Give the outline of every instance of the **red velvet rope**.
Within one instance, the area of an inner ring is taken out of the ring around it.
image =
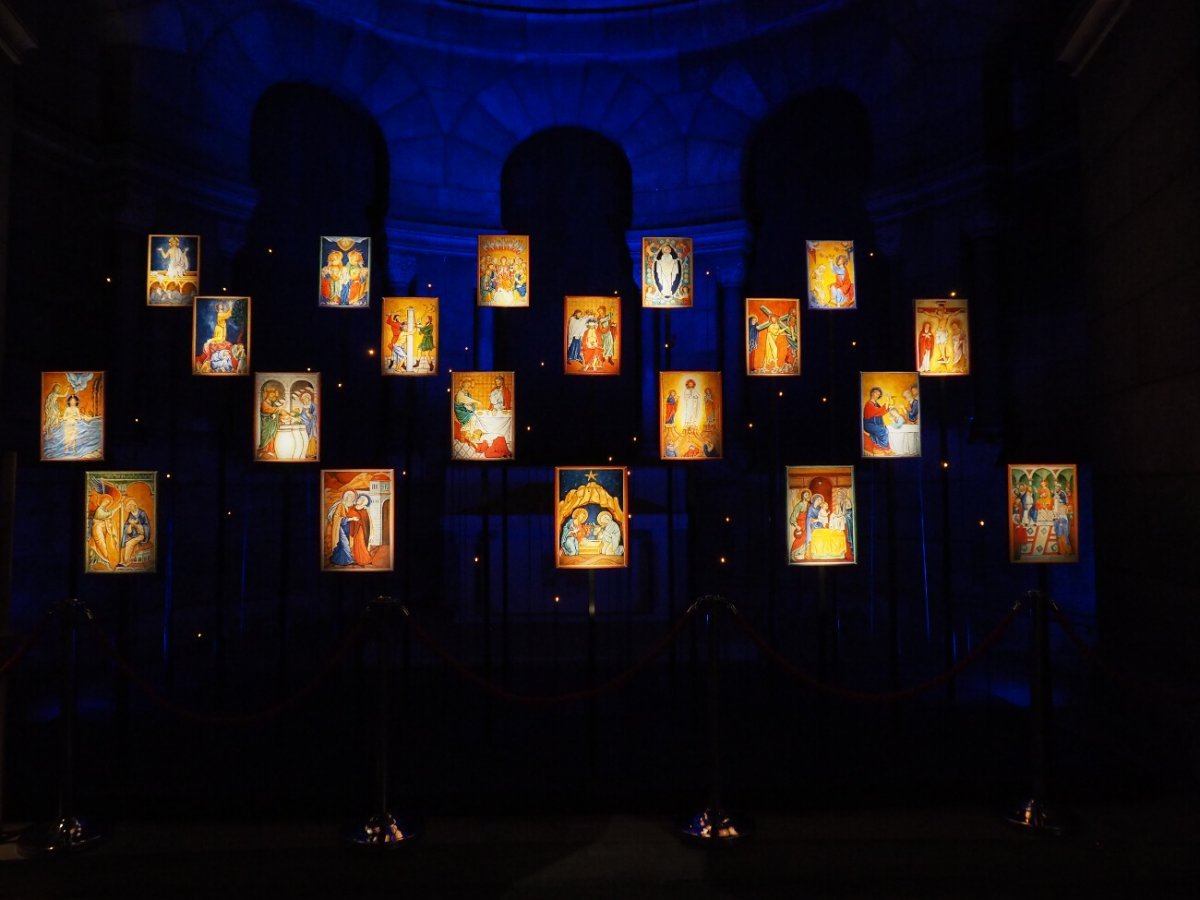
[[[14,653],[0,665],[0,681],[4,678],[18,665],[41,636],[47,627],[48,618],[44,616],[31,633],[29,633]]]

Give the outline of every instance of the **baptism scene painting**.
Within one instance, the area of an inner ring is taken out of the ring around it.
[[[250,297],[215,296],[211,297],[196,297],[193,306],[193,353],[192,372],[196,375],[227,376],[243,376],[249,374],[250,318]]]
[[[747,375],[754,376],[797,375],[800,370],[799,329],[799,299],[746,298],[745,302]]]
[[[1011,561],[1019,563],[1073,563],[1078,561],[1077,468],[1074,464],[1010,464],[1007,469],[1010,506],[1009,551]]]
[[[619,298],[599,296],[567,296],[564,305],[564,374],[601,375],[620,375],[620,315]]]
[[[477,262],[477,305],[495,307],[529,307],[530,244],[528,235],[479,235],[478,239]]]
[[[807,259],[808,309],[856,309],[854,242],[849,241],[809,240],[806,243]]]
[[[723,452],[721,372],[661,372],[659,377],[660,417],[660,459],[693,459],[720,458]]]
[[[394,515],[393,498],[394,470],[338,470],[321,470],[321,571],[346,572],[393,571]]]
[[[157,307],[183,307],[190,306],[199,289],[200,249],[200,235],[152,235],[148,237],[147,305]]]
[[[961,376],[969,374],[970,366],[968,319],[966,299],[918,299],[914,301],[914,316],[917,372],[923,376]]]
[[[454,371],[451,376],[452,416],[451,458],[455,460],[496,460],[513,459],[515,451],[514,402],[514,374],[510,372],[472,372]]]
[[[105,405],[103,372],[43,372],[41,379],[42,416],[41,423],[40,460],[47,461],[102,460],[104,455],[104,419]]]
[[[254,459],[261,462],[311,462],[319,460],[320,440],[320,405],[322,401],[319,373],[260,372],[255,374]]]
[[[434,375],[437,371],[439,328],[439,299],[430,297],[383,297],[382,302],[382,325],[381,370],[383,375],[411,376]]]
[[[788,564],[793,565],[839,565],[856,563],[854,475],[853,466],[787,466],[787,528]]]
[[[118,574],[155,572],[157,538],[156,471],[87,471],[85,475],[85,573]]]
[[[861,372],[860,385],[862,453],[864,457],[920,457],[921,450],[919,379],[916,372]]]
[[[681,307],[685,308],[693,306],[693,251],[691,238],[669,237],[644,237],[642,243],[642,307],[670,308]]]
[[[628,511],[627,469],[623,467],[559,467],[555,469],[556,525],[556,568],[599,568],[628,567],[626,542]]]
[[[370,270],[370,237],[322,236],[320,240],[320,266],[319,307],[369,308]]]

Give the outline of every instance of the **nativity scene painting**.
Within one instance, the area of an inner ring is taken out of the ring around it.
[[[1007,467],[1009,498],[1009,560],[1018,563],[1072,563],[1078,561],[1078,491],[1077,468],[1074,464],[1012,464]]]
[[[451,456],[454,460],[498,461],[515,458],[514,372],[480,371],[451,373],[451,423],[452,427]]]
[[[191,305],[199,287],[200,253],[200,235],[153,235],[148,236],[147,295],[147,305],[154,307],[186,307]]]
[[[629,566],[626,537],[628,533],[627,482],[627,469],[623,467],[597,466],[593,467],[560,467],[555,470],[556,515],[555,520],[555,556],[557,568],[623,568]]]
[[[321,470],[321,495],[319,532],[321,536],[321,572],[376,572],[393,571],[394,524],[394,469],[346,470]]]
[[[856,305],[854,241],[807,240],[806,245],[808,293],[808,308],[829,310],[854,309]]]
[[[105,419],[104,372],[60,372],[41,372],[41,392],[42,410],[41,417],[40,460],[47,461],[101,460],[104,456],[104,425]]]
[[[787,493],[786,515],[788,556],[788,565],[839,565],[856,563],[854,475],[853,466],[795,466],[786,469]]]
[[[721,458],[723,445],[723,425],[721,379],[721,372],[661,372],[659,378],[660,459],[690,459]]]
[[[800,370],[799,325],[799,299],[746,298],[745,303],[747,376],[798,375]]]
[[[916,356],[916,370],[923,376],[961,376],[969,374],[970,368],[969,337],[967,303],[964,299],[949,298],[945,299],[918,299],[914,301],[914,313]]]
[[[620,375],[620,298],[600,296],[567,296],[564,305],[564,374]]]
[[[195,375],[218,376],[244,376],[250,373],[250,297],[212,296],[195,298],[193,305],[193,338],[192,371]]]
[[[386,375],[411,376],[432,375],[437,374],[439,330],[439,299],[429,297],[383,297],[382,304],[381,374]]]
[[[370,237],[322,236],[320,240],[319,306],[337,308],[369,308],[370,274]]]
[[[644,237],[642,243],[642,307],[663,308],[687,308],[693,306],[693,243],[691,238],[673,237]]]
[[[530,302],[530,243],[528,235],[479,235],[478,239],[477,262],[477,305],[493,307],[528,307]]]
[[[85,475],[85,502],[84,573],[113,574],[155,573],[158,535],[156,496],[156,471],[87,471]]]
[[[861,412],[860,421],[862,454],[864,458],[879,457],[919,457],[921,453],[920,400],[919,380],[916,372],[861,372],[860,377],[860,394]]]
[[[254,459],[260,462],[314,462],[320,459],[320,406],[322,402],[319,373],[260,372],[255,374]]]

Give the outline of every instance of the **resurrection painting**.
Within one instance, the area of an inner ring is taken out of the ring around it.
[[[156,471],[87,471],[85,475],[85,550],[84,571],[88,573],[122,574],[131,573],[153,573],[156,569],[156,552],[158,529],[156,499]]]
[[[1074,464],[1009,464],[1008,469],[1008,486],[1010,494],[1009,543],[1010,561],[1020,563],[1072,563],[1078,561],[1077,468]]]
[[[42,403],[40,453],[41,461],[101,460],[104,456],[104,417],[105,413],[104,372],[42,372],[41,377],[41,399]]]
[[[807,240],[806,244],[807,256],[808,309],[852,309],[856,307],[854,241]]]
[[[626,544],[628,509],[627,469],[623,467],[598,466],[594,467],[558,467],[555,471],[556,512],[555,516],[556,568],[622,568],[628,565]]]
[[[693,306],[693,255],[691,238],[671,237],[644,237],[642,243],[642,307],[669,308]]]
[[[470,372],[456,371],[451,374],[452,415],[451,457],[456,460],[496,460],[513,459],[515,451],[514,400],[514,374],[510,372]]]
[[[800,370],[799,327],[799,299],[746,298],[745,303],[747,375],[756,376],[797,375]]]
[[[437,373],[439,332],[439,299],[429,297],[383,297],[382,302],[382,324],[381,369],[383,375],[433,375]]]
[[[312,462],[320,459],[320,409],[323,398],[321,393],[319,373],[259,372],[255,374],[254,459],[261,462]]]
[[[249,374],[250,350],[250,297],[215,296],[211,297],[196,297],[193,306],[193,341],[192,372],[197,375],[240,376]]]
[[[600,296],[567,296],[564,305],[564,374],[601,375],[620,375],[620,298]]]
[[[320,241],[320,270],[319,305],[323,307],[356,308],[369,308],[370,270],[370,237],[321,236]]]
[[[723,450],[721,372],[661,372],[659,378],[660,455],[662,459],[693,459],[720,458]]]
[[[393,571],[394,522],[393,491],[395,470],[330,470],[321,470],[320,532],[321,536],[321,571],[349,572]]]
[[[200,249],[200,235],[149,235],[148,242],[147,287],[147,306],[171,307],[190,306],[199,289]]]
[[[917,372],[922,375],[939,376],[959,376],[969,374],[970,363],[967,300],[950,298],[946,299],[918,299],[914,301],[914,326]]]
[[[786,501],[788,561],[789,565],[836,565],[856,563],[854,474],[852,466],[797,466],[786,469],[787,493]]]
[[[508,307],[527,307],[529,303],[530,244],[528,235],[479,235],[478,240],[477,269],[478,283],[477,306]]]
[[[916,372],[861,372],[860,385],[862,453],[864,457],[920,457],[921,450],[919,378]]]

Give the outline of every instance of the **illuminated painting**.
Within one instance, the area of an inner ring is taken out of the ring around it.
[[[756,376],[797,375],[800,370],[799,332],[799,299],[746,298],[746,333],[747,375]]]
[[[393,491],[395,470],[321,470],[320,532],[321,536],[321,571],[338,572],[376,572],[393,571],[394,520]]]
[[[854,241],[818,241],[806,240],[808,287],[808,309],[852,309],[856,307]]]
[[[254,459],[261,462],[312,462],[320,459],[320,410],[323,399],[320,388],[320,373],[259,372],[255,374]]]
[[[860,385],[862,453],[864,457],[920,457],[921,450],[919,379],[916,372],[861,372]]]
[[[350,308],[369,308],[370,270],[370,237],[322,236],[320,240],[320,272],[319,305],[323,307]]]
[[[156,471],[87,471],[85,475],[85,572],[113,574],[152,573],[156,571],[156,550],[159,530],[157,520],[156,497]]]
[[[919,374],[933,376],[957,376],[969,374],[970,361],[967,301],[963,299],[916,299],[914,303],[914,310],[916,353],[916,366]]]
[[[478,240],[477,271],[478,283],[477,306],[506,307],[529,307],[530,244],[528,235],[479,235]]]
[[[436,375],[438,362],[439,320],[439,298],[421,297],[384,297],[382,301],[382,327],[381,370],[383,375]]]
[[[148,242],[147,287],[147,306],[184,307],[191,305],[199,287],[200,251],[200,235],[149,235]]]
[[[104,417],[105,413],[104,372],[43,372],[41,378],[41,400],[42,404],[40,458],[45,461],[101,460],[104,455]]]
[[[564,302],[564,373],[569,374],[596,375],[616,375],[620,373],[620,298],[600,296],[567,296]]]
[[[1020,563],[1072,563],[1078,561],[1077,466],[1070,464],[1008,465],[1008,485],[1010,494],[1009,537],[1010,561]]]
[[[693,306],[693,294],[692,239],[673,237],[644,237],[642,243],[642,307],[671,308]]]
[[[192,373],[198,375],[225,376],[242,376],[250,374],[250,297],[215,296],[211,297],[196,297],[193,306],[193,354]]]
[[[514,400],[514,374],[510,372],[468,372],[456,371],[451,374],[452,424],[451,456],[456,460],[496,460],[513,459],[515,451]]]
[[[852,466],[787,466],[787,533],[788,561],[790,565],[839,565],[856,563],[854,472]]]
[[[692,459],[721,458],[723,449],[722,428],[722,401],[720,372],[661,372],[659,377],[660,417],[660,454],[662,459]]]
[[[595,467],[560,467],[555,470],[556,516],[555,520],[556,568],[622,568],[627,566],[627,470],[623,467],[599,466]]]

